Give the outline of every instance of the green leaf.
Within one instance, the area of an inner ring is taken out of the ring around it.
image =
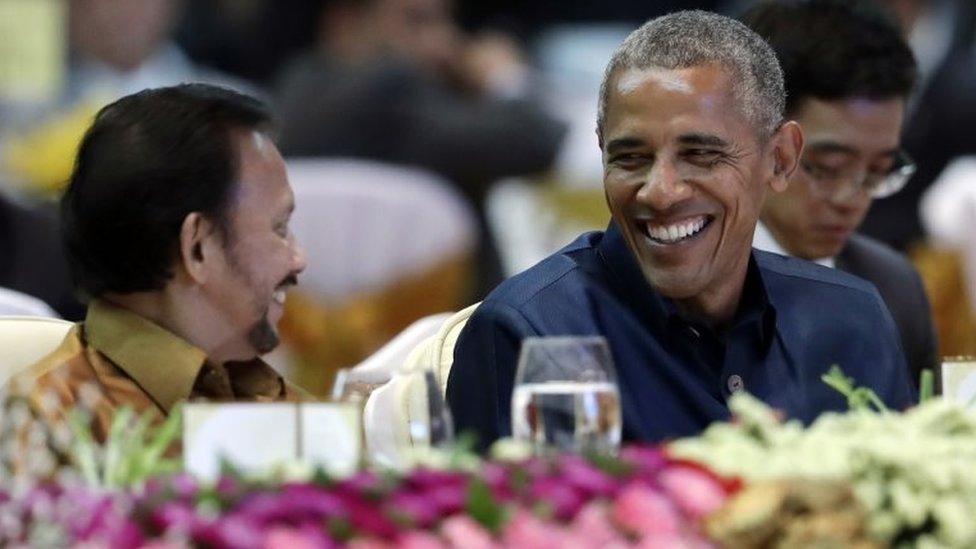
[[[175,459],[167,460],[163,458],[167,450],[180,435],[182,427],[182,405],[177,405],[172,409],[164,422],[156,428],[150,428],[150,438],[145,444],[140,456],[139,478],[132,481],[140,481],[149,476],[161,473],[163,469],[171,469],[180,465],[179,460]]]
[[[886,413],[889,411],[886,406],[873,390],[865,387],[857,387],[854,383],[854,379],[846,377],[840,367],[836,364],[831,366],[830,370],[821,377],[822,381],[845,396],[848,402],[848,405],[851,410],[869,410],[873,406],[877,412]]]
[[[73,440],[70,451],[70,457],[77,467],[86,483],[93,487],[102,487],[102,480],[99,475],[98,460],[98,445],[91,430],[90,415],[78,409],[73,409],[67,416],[67,423],[73,435]]]
[[[491,532],[497,533],[505,521],[506,515],[504,507],[496,501],[488,485],[480,479],[474,478],[468,485],[466,501],[466,512],[474,519]]]
[[[934,375],[932,370],[927,368],[922,370],[920,378],[920,382],[919,403],[922,404],[934,398]]]
[[[596,467],[603,472],[614,477],[623,477],[632,473],[634,468],[633,466],[615,456],[597,452],[593,452],[586,455],[587,459]]]
[[[355,535],[355,531],[351,523],[346,519],[338,517],[332,517],[328,519],[326,527],[331,537],[332,537],[339,541],[345,541],[350,539]]]
[[[118,488],[120,482],[124,480],[119,478],[120,463],[124,461],[123,453],[128,429],[134,414],[133,410],[128,407],[122,407],[116,411],[110,424],[104,447],[103,476],[105,487],[112,488]]]

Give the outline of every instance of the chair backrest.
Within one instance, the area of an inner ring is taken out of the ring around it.
[[[395,467],[407,465],[408,458],[407,449],[419,445],[412,435],[411,422],[427,420],[425,407],[418,400],[418,395],[426,395],[425,388],[414,386],[421,381],[419,377],[410,374],[428,368],[434,368],[442,394],[446,391],[447,380],[453,363],[454,350],[459,334],[479,303],[468,307],[452,315],[440,325],[435,334],[425,339],[412,350],[399,369],[388,382],[372,392],[365,403],[363,416],[367,452],[374,462]]]
[[[463,328],[470,317],[480,304],[480,302],[463,309],[443,320],[436,333],[416,346],[409,354],[401,367],[405,371],[412,371],[423,368],[433,369],[440,385],[441,393],[446,395],[446,386],[450,371],[453,364],[454,350],[457,340]]]
[[[59,318],[59,315],[48,305],[44,301],[29,295],[13,290],[6,288],[0,288],[0,315],[21,316],[35,316],[53,318]]]
[[[4,386],[10,378],[38,361],[57,348],[74,324],[68,321],[54,318],[23,316],[0,316],[0,386]]]
[[[307,252],[308,264],[299,284],[329,298],[340,299],[357,293],[381,288],[406,274],[419,272],[440,260],[470,250],[475,242],[475,216],[451,184],[434,174],[413,168],[359,160],[329,159],[290,159],[287,164],[289,178],[295,194],[297,207],[291,222],[292,230]]]
[[[488,225],[498,247],[503,270],[506,276],[512,276],[527,269],[572,241],[580,234],[587,231],[605,229],[610,218],[602,186],[574,187],[554,181],[546,183],[517,178],[510,178],[496,183],[489,191],[486,197],[485,212]]]
[[[450,183],[432,174],[412,168],[355,160],[327,159],[289,159],[288,169],[297,204],[291,228],[307,252],[308,266],[289,296],[281,326],[282,340],[293,358],[283,371],[287,378],[315,394],[327,394],[336,370],[359,364],[417,319],[444,311],[455,310],[466,301],[476,233],[476,217]]]
[[[350,382],[377,385],[389,381],[394,373],[403,367],[412,351],[429,338],[436,335],[446,321],[452,317],[451,313],[434,314],[417,320],[376,352],[349,370],[346,381]]]

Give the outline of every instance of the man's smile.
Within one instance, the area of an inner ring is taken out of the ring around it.
[[[667,222],[655,221],[639,221],[645,236],[654,244],[664,246],[674,245],[697,238],[709,227],[714,219],[712,215],[699,215]]]

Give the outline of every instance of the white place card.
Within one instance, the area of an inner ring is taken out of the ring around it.
[[[350,473],[358,466],[361,452],[361,436],[359,407],[344,403],[187,403],[183,409],[183,443],[184,467],[187,471],[204,480],[214,480],[219,476],[221,463],[226,460],[236,469],[245,473],[259,473],[279,466],[299,463],[322,467],[336,474]]]
[[[321,465],[331,472],[342,475],[353,473],[359,465],[363,446],[361,422],[361,406],[351,403],[309,403],[299,405],[300,415],[300,427],[301,432],[299,453],[300,459],[313,465]]]
[[[965,406],[976,404],[976,358],[964,360],[949,360],[942,363],[942,393],[945,397]]]

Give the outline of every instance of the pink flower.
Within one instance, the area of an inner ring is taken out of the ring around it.
[[[571,538],[566,531],[554,524],[545,522],[524,511],[520,511],[506,524],[503,536],[504,546],[523,549],[559,549],[565,547]]]
[[[571,525],[571,532],[574,538],[578,538],[590,547],[606,547],[612,544],[626,545],[626,542],[610,522],[608,516],[607,506],[598,502],[590,502],[580,510]]]
[[[644,537],[635,545],[636,549],[707,549],[712,546],[701,540],[673,534],[653,534]]]
[[[401,549],[448,549],[446,545],[435,535],[431,533],[422,531],[410,531],[400,536],[397,541],[397,546]]]
[[[498,547],[487,530],[469,516],[459,514],[446,519],[441,526],[441,534],[450,546],[467,549],[494,549]]]
[[[678,505],[680,509],[694,519],[699,519],[721,507],[726,499],[725,490],[712,478],[694,469],[682,466],[672,466],[661,472],[658,476],[658,481],[665,492]]]
[[[642,536],[677,534],[680,528],[680,518],[676,509],[664,495],[644,485],[632,484],[623,489],[619,494],[612,507],[612,517],[620,526],[630,533]]]
[[[306,532],[292,528],[279,526],[271,528],[265,537],[263,549],[322,549],[327,546],[321,538],[317,539],[310,535]]]

